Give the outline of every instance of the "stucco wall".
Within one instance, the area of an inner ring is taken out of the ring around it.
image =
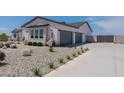
[[[115,36],[114,38],[114,42],[117,43],[123,43],[124,45],[124,36]]]
[[[22,37],[25,37],[25,40],[33,42],[42,42],[45,46],[46,42],[47,39],[46,36],[48,34],[47,30],[48,32],[48,27],[46,26],[44,27],[39,27],[35,28],[37,27],[27,28],[23,28],[22,35]],[[36,30],[37,29],[43,29],[43,38],[31,38],[30,35],[30,31],[32,30]]]

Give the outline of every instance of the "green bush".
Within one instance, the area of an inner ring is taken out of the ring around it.
[[[38,46],[43,46],[43,43],[42,42],[38,42],[37,45]]]
[[[90,49],[88,48],[83,49],[86,51],[87,51]]]
[[[4,45],[8,48],[10,48],[10,44],[7,43]]]
[[[72,53],[72,56],[75,57],[76,57],[76,53]]]
[[[32,42],[28,42],[28,45],[31,46],[34,44]]]
[[[5,59],[6,56],[4,52],[0,51],[0,61],[6,60]]]
[[[53,47],[49,47],[49,51],[51,52],[54,52]]]
[[[37,46],[39,44],[37,42],[33,42],[33,46]]]
[[[54,69],[55,67],[54,68],[54,64],[55,63],[52,62],[48,63],[50,69]]]
[[[76,52],[79,54],[77,55],[81,55],[81,52],[80,51]]]
[[[66,56],[66,57],[67,60],[71,60],[71,57],[70,56]]]
[[[15,45],[10,48],[16,49],[18,47]]]
[[[86,51],[83,49],[80,51],[83,53]]]
[[[81,50],[83,50],[83,47],[80,47]]]
[[[62,58],[61,57],[58,61],[61,63],[64,63],[64,59]]]
[[[37,67],[32,69],[33,74],[37,76],[41,76],[42,74],[41,73],[41,69]]]

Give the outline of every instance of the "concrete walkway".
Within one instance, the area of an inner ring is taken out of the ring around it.
[[[124,76],[124,44],[120,44],[104,43],[98,43],[96,44],[89,44],[85,46],[88,46],[90,49],[90,51],[78,57],[64,65],[57,69],[53,71],[46,75],[46,77],[111,77]]]

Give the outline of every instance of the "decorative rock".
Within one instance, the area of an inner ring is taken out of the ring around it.
[[[23,49],[22,51],[22,55],[25,56],[31,56],[31,49]]]
[[[7,41],[7,44],[11,45],[12,44],[16,44],[12,41]]]
[[[10,48],[17,48],[16,44],[12,44],[11,43]]]

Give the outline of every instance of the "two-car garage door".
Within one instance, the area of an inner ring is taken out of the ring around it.
[[[70,31],[65,31],[61,30],[60,33],[60,45],[71,45],[73,42],[73,33]],[[82,43],[82,33],[75,33],[75,43]]]

